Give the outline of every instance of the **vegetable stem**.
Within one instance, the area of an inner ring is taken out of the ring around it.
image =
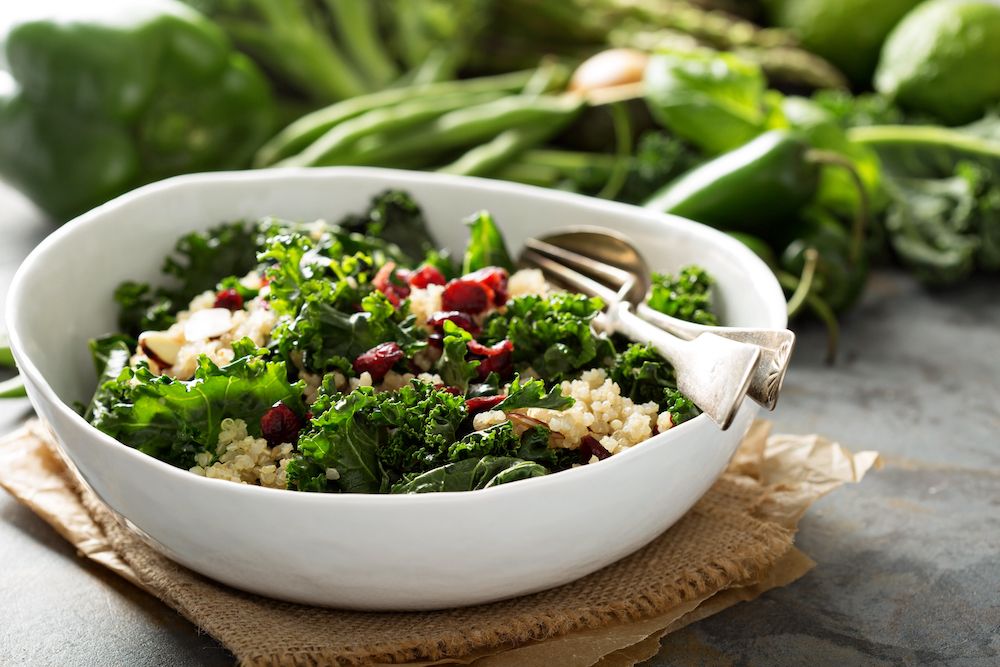
[[[598,198],[613,199],[617,196],[625,182],[628,172],[628,162],[632,153],[632,131],[628,113],[622,102],[616,102],[610,105],[610,112],[612,116],[616,138],[617,158],[613,169],[606,184],[597,195]]]
[[[23,378],[19,375],[0,383],[0,399],[11,398],[21,398],[27,396],[26,390],[24,384]]]
[[[787,304],[787,311],[789,319],[794,317],[805,303],[806,298],[812,291],[818,257],[818,252],[814,247],[810,247],[805,250],[805,262],[802,275],[794,292]]]
[[[851,244],[847,258],[850,265],[855,266],[862,260],[865,249],[865,240],[868,227],[869,207],[868,197],[866,188],[852,161],[837,152],[812,149],[805,153],[805,160],[818,164],[826,164],[843,167],[849,174],[857,190],[858,196],[858,205],[852,227],[851,236]]]

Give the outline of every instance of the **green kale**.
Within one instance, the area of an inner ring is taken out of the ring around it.
[[[700,410],[678,391],[673,366],[650,346],[631,343],[621,354],[617,355],[609,371],[609,378],[620,387],[622,396],[630,399],[635,403],[656,402],[659,412],[669,412],[675,425],[700,414]]]
[[[277,402],[282,401],[300,416],[305,414],[301,383],[289,384],[284,362],[266,362],[249,339],[245,338],[232,346],[237,357],[232,363],[220,368],[204,355],[200,357],[194,377],[184,382],[167,376],[154,376],[145,365],[135,369],[126,367],[115,380],[103,383],[98,393],[100,402],[92,408],[92,425],[125,444],[179,467],[192,467],[194,454],[205,451],[214,453],[223,418],[245,419],[250,435],[260,436],[259,419]]]
[[[471,458],[482,458],[486,456],[514,456],[522,443],[513,430],[513,425],[509,420],[468,434],[448,448],[448,460],[453,462]]]
[[[699,153],[681,140],[662,131],[647,131],[640,139],[634,155],[628,161],[628,171],[624,182],[615,199],[626,203],[639,204],[647,200],[656,191],[683,173],[695,167],[702,161]]]
[[[429,252],[437,247],[428,229],[421,209],[409,195],[402,191],[389,190],[373,198],[369,209],[366,214],[349,216],[341,222],[341,227],[356,234],[362,234],[370,238],[380,239],[397,247],[410,262],[402,262],[409,267],[417,263]]]
[[[545,426],[538,426],[527,430],[522,434],[519,447],[515,456],[520,459],[534,462],[544,466],[551,471],[558,465],[558,453],[548,446],[551,430]]]
[[[475,379],[478,375],[477,368],[481,363],[477,360],[466,361],[467,343],[472,340],[472,335],[451,322],[446,320],[443,324],[445,336],[443,343],[444,347],[442,355],[435,365],[435,370],[440,376],[446,386],[457,387],[465,396],[469,386],[469,381]]]
[[[668,393],[665,403],[661,405],[661,411],[670,412],[672,424],[677,425],[694,418],[702,413],[700,409],[695,406],[692,401],[676,390]]]
[[[135,346],[134,340],[126,336],[113,335],[98,339],[92,339],[89,343],[96,373],[98,377],[98,388],[84,414],[84,418],[88,421],[94,421],[95,413],[109,410],[114,403],[114,394],[112,390],[117,379],[128,365],[131,355],[131,351]]]
[[[463,275],[491,266],[497,266],[505,269],[511,274],[516,269],[511,259],[504,240],[490,214],[486,211],[480,211],[464,221],[470,229],[471,236],[465,252],[462,269]]]
[[[575,402],[574,398],[563,396],[559,385],[553,385],[547,395],[543,383],[533,379],[521,385],[519,376],[515,376],[508,390],[507,397],[493,409],[497,410],[510,411],[526,408],[543,408],[561,411],[573,406]]]
[[[469,458],[427,471],[406,476],[391,488],[391,493],[416,493],[477,490],[532,477],[542,476],[548,473],[545,467],[536,463],[512,457],[486,456],[482,458]]]
[[[267,270],[271,292],[271,307],[283,316],[271,334],[271,345],[282,359],[290,362],[297,353],[304,367],[314,372],[323,373],[335,368],[348,371],[352,359],[383,342],[396,342],[408,356],[425,345],[423,332],[418,329],[406,308],[396,309],[381,292],[373,289],[369,279],[373,264],[370,256],[360,253],[334,260],[324,254],[330,249],[318,246],[308,237],[298,234],[272,236],[261,258],[273,263]]]
[[[356,389],[310,421],[310,428],[299,440],[298,449],[304,460],[296,465],[290,480],[300,490],[324,491],[333,489],[353,493],[375,493],[382,490],[384,475],[380,467],[377,454],[379,437],[378,427],[372,423],[368,413],[379,402],[370,386]],[[335,468],[338,474],[335,485],[327,484],[320,480],[318,471],[322,470],[325,479],[327,469]]]
[[[119,325],[123,332],[135,337],[145,330],[161,330],[169,327],[178,311],[186,308],[192,299],[206,290],[214,289],[219,281],[228,276],[243,276],[257,266],[255,239],[256,234],[253,227],[241,222],[221,226],[208,231],[191,233],[181,238],[175,248],[176,256],[167,256],[162,270],[166,275],[175,279],[176,287],[161,287],[154,290],[145,284],[125,283],[116,290],[115,299],[121,306]]]
[[[414,381],[395,392],[387,392],[377,395],[377,404],[370,413],[370,422],[377,427],[387,429],[384,443],[378,450],[379,460],[386,469],[404,472],[423,470],[445,464],[448,459],[449,447],[457,440],[459,428],[467,416],[464,398],[442,390],[435,389],[428,383]]]
[[[535,295],[516,298],[509,302],[505,313],[492,315],[486,322],[480,341],[489,346],[509,337],[513,345],[512,360],[523,367],[531,367],[547,384],[556,383],[572,377],[580,370],[600,365],[614,356],[615,350],[610,340],[595,333],[589,324],[604,306],[600,299],[567,293],[556,293],[547,300]]]
[[[689,266],[681,269],[679,275],[675,277],[668,274],[653,273],[652,284],[648,305],[655,310],[682,320],[712,326],[717,324],[717,317],[711,311],[711,291],[714,281],[711,276],[699,267]]]

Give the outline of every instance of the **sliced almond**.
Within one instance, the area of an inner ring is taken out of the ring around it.
[[[218,337],[230,331],[232,327],[232,312],[225,308],[208,308],[194,311],[184,324],[184,335],[187,341],[194,342]]]
[[[160,367],[172,367],[176,362],[178,353],[182,346],[182,343],[169,336],[164,332],[155,331],[151,332],[145,332],[140,335],[138,342],[140,347],[145,355]]]

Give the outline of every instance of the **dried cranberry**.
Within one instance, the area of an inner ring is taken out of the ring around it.
[[[243,299],[239,292],[234,288],[228,288],[217,293],[214,305],[217,308],[225,308],[231,311],[236,311],[242,309],[243,305]]]
[[[260,420],[260,427],[262,436],[271,447],[284,443],[297,443],[299,433],[303,426],[303,421],[296,413],[283,402],[278,402],[263,415]]]
[[[447,281],[439,269],[432,265],[423,265],[409,276],[407,281],[411,287],[415,288],[424,289],[430,284],[439,285],[445,285]]]
[[[493,295],[491,301],[494,306],[504,305],[509,297],[507,286],[509,274],[506,270],[500,267],[491,266],[476,271],[462,277],[462,280],[476,283],[485,288]]]
[[[373,278],[372,283],[376,289],[387,297],[394,307],[398,308],[402,301],[410,295],[410,289],[406,285],[398,284],[392,280],[396,264],[392,262],[386,262],[379,270]]]
[[[439,384],[434,386],[434,388],[456,396],[460,396],[463,392],[460,388],[453,386],[447,386],[443,384]]]
[[[439,350],[443,350],[444,346],[443,342],[444,338],[444,334],[435,332],[429,335],[426,340],[429,346]]]
[[[373,383],[380,381],[396,362],[403,358],[404,354],[397,343],[393,342],[382,343],[359,355],[353,364],[353,368],[359,375],[364,372],[369,372],[372,378]]]
[[[449,311],[459,311],[471,314],[477,314],[486,310],[490,302],[490,296],[482,285],[472,282],[468,282],[459,279],[450,281],[446,286],[442,294],[442,310]]]
[[[429,316],[426,322],[428,325],[434,328],[439,332],[443,332],[443,325],[445,321],[451,321],[460,328],[474,335],[479,333],[481,329],[469,314],[457,311],[439,311]]]
[[[470,398],[465,401],[466,409],[470,415],[489,410],[491,410],[503,401],[507,397],[498,395],[496,396],[486,396]]]
[[[611,456],[611,453],[606,450],[597,439],[590,435],[586,435],[582,439],[579,450],[581,455],[581,462],[584,464],[590,462],[591,458],[595,456],[601,461]]]
[[[503,340],[489,347],[483,345],[477,341],[468,341],[467,346],[471,359],[477,359],[481,362],[477,368],[478,380],[483,381],[491,372],[495,372],[501,377],[508,377],[513,374],[514,369],[512,359],[513,343],[509,340]]]
[[[660,431],[659,430],[658,425],[654,424],[653,423],[651,430],[651,435],[653,436],[658,435]]]

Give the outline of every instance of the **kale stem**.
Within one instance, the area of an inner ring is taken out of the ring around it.
[[[13,367],[15,364],[12,353],[5,334],[0,333],[0,367]]]
[[[868,226],[869,208],[868,196],[866,188],[852,161],[837,152],[813,149],[806,152],[806,160],[818,164],[826,164],[843,167],[850,175],[858,193],[859,200],[852,228],[852,240],[847,259],[852,267],[857,265],[862,259],[866,234]]]

